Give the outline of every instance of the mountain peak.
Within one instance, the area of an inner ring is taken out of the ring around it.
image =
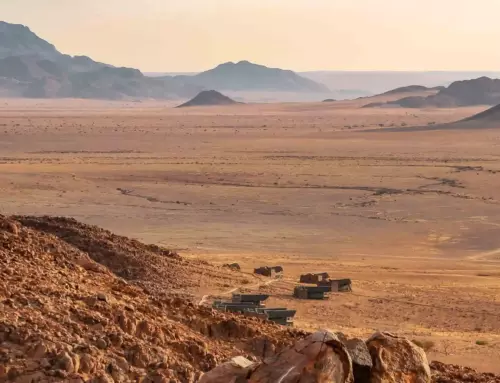
[[[54,46],[38,36],[29,29],[28,27],[21,24],[13,24],[2,21],[0,21],[0,59],[9,56],[19,56],[36,55],[45,58],[51,58],[62,55]]]
[[[301,92],[322,93],[329,92],[327,87],[312,80],[305,78],[290,70],[284,70],[277,68],[270,68],[266,66],[253,63],[247,60],[243,60],[236,63],[232,62],[228,62],[221,64],[214,68],[194,76],[190,79],[195,83],[209,89],[239,91],[268,91],[291,92]]]

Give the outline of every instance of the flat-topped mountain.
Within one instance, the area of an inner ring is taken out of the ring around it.
[[[237,63],[229,62],[219,65],[212,69],[193,76],[177,76],[193,84],[207,88],[221,91],[225,90],[238,91],[254,91],[258,90],[265,91],[300,92],[310,92],[325,93],[330,91],[326,86],[301,76],[290,70],[284,70],[276,68],[271,68],[246,61],[241,61]]]

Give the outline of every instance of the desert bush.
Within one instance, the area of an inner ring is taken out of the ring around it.
[[[435,342],[431,340],[412,340],[413,343],[421,348],[425,351],[428,352],[435,348]]]
[[[484,340],[477,340],[476,343],[476,345],[483,346],[488,345],[488,342]]]

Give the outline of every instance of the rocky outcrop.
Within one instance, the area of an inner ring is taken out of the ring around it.
[[[206,307],[199,307],[185,297],[174,294],[177,279],[173,270],[186,277],[186,288],[200,277],[191,277],[188,271],[215,268],[207,263],[196,265],[167,250],[146,245],[70,219],[23,217],[16,219],[0,216],[0,381],[17,382],[71,381],[106,382],[149,381],[196,382],[202,373],[212,369],[237,353],[255,357],[260,350],[254,350],[253,339],[259,339],[267,345],[267,349],[277,353],[305,334],[254,318],[246,318],[218,312]],[[113,271],[125,270],[128,263],[131,273],[118,277]],[[164,283],[154,274],[163,275]]]
[[[272,383],[279,382],[283,383],[312,382],[337,383],[349,383],[353,381],[352,368],[349,355],[345,347],[333,333],[326,331],[319,331],[298,342],[294,345],[275,356],[258,363],[251,363],[235,364],[234,361],[221,365],[202,378],[200,383],[238,382],[261,383]]]
[[[427,383],[431,382],[431,374],[425,351],[409,340],[389,333],[376,333],[366,342],[373,361],[373,366],[371,376],[371,383]]]

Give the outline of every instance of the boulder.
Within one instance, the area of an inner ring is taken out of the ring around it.
[[[274,357],[267,359],[253,371],[248,381],[252,383],[270,383],[274,382],[287,383],[301,383],[312,382],[335,383],[349,383],[353,382],[353,378],[351,361],[346,348],[340,341],[335,334],[324,330],[315,333],[302,340],[298,341],[295,345]]]
[[[371,378],[371,383],[431,383],[431,374],[425,351],[409,340],[389,333],[383,332],[374,334],[367,342],[367,346],[371,355],[373,363]]]
[[[365,341],[356,338],[345,341],[344,343],[348,351],[352,361],[354,380],[355,383],[369,383],[370,381],[372,367],[373,365],[371,356]]]
[[[218,366],[209,372],[203,375],[199,381],[199,383],[218,383],[222,382],[233,383],[240,383],[247,382],[247,379],[255,365],[250,361],[240,356],[234,358],[229,361]]]
[[[235,383],[245,382],[252,383],[306,383],[310,382],[333,383],[353,383],[353,378],[351,361],[346,348],[333,333],[326,331],[320,331],[298,341],[295,345],[272,357],[265,359],[261,364],[254,364],[246,359],[240,357],[217,367],[203,376],[199,383],[216,383],[220,382]]]

